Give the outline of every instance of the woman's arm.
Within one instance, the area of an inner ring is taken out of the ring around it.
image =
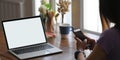
[[[99,44],[96,44],[94,48],[92,53],[88,56],[87,60],[106,60],[106,53],[103,49]]]
[[[92,53],[85,59],[84,55],[82,54],[84,53],[80,53],[78,56],[78,60],[106,60],[106,54],[102,47],[98,44],[96,44],[94,48]]]

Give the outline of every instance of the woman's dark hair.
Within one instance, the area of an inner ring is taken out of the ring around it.
[[[103,16],[109,20],[109,21],[114,23],[120,25],[120,0],[100,0],[100,6],[99,4],[100,10],[100,15]]]

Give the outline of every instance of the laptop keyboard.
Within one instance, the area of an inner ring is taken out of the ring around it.
[[[43,50],[53,48],[53,47],[47,44],[41,44],[43,45],[39,45],[26,48],[20,49],[13,51],[17,54],[19,54],[31,52]]]

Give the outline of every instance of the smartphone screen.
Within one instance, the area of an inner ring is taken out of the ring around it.
[[[76,34],[74,35],[83,41],[87,38],[86,37],[80,29],[76,29],[74,31],[73,29],[73,33]]]

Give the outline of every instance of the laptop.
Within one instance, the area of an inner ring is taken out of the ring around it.
[[[62,52],[62,50],[56,47],[51,44],[47,43],[47,39],[45,33],[40,16],[36,16],[32,17],[23,18],[8,20],[2,21],[2,25],[4,33],[7,46],[9,52],[18,58],[22,60],[35,57],[47,55],[51,54],[58,53]]]

